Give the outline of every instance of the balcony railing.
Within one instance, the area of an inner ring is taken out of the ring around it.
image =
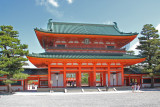
[[[111,51],[109,50],[114,51],[126,51],[126,48],[119,49],[117,48],[93,48],[79,47],[71,47],[73,48],[69,47],[71,48],[67,47],[49,47],[44,49],[47,49],[45,50],[52,49],[58,49],[71,50],[95,50],[93,51],[100,50],[106,50]]]

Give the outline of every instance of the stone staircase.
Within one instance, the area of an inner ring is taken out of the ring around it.
[[[114,88],[118,91],[131,91],[131,86],[122,86],[118,87],[116,87]]]
[[[69,93],[73,93],[88,92],[101,92],[106,91],[106,87],[80,87],[82,88],[74,87],[69,87],[67,88],[51,88],[53,89],[49,88],[39,88],[38,87],[37,92],[60,92]],[[127,90],[131,90],[131,87],[129,86],[125,86],[121,87],[108,87],[107,91],[122,91],[125,90],[123,91]]]
[[[82,88],[78,88],[76,87],[74,88],[66,88],[67,93],[71,93],[82,92]]]

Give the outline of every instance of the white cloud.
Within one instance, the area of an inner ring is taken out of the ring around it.
[[[47,5],[51,5],[55,7],[59,7],[59,5],[57,1],[58,0],[35,0],[37,5],[46,6]]]
[[[73,0],[67,0],[68,3],[71,4],[73,3]]]
[[[158,24],[156,28],[158,31],[159,34],[160,32],[160,24]]]
[[[48,4],[49,2],[52,6],[59,7],[59,5],[57,1],[53,0],[48,0]]]
[[[59,6],[58,2],[56,1],[58,0],[35,0],[37,5],[44,6],[48,12],[57,17],[62,17],[63,16],[62,12],[58,11],[57,9]]]
[[[129,51],[134,51],[135,52],[135,55],[138,55],[139,54],[139,50],[136,49],[137,46],[140,45],[139,40],[138,41],[136,40],[135,41],[132,41],[132,43],[131,44],[134,44],[129,48]],[[137,39],[137,38],[136,38]]]

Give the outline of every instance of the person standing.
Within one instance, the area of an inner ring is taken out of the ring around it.
[[[134,87],[134,91],[136,91],[137,86],[135,82]]]
[[[137,87],[137,91],[140,91],[140,85],[138,83]]]
[[[132,83],[131,89],[132,87],[132,92],[134,92],[134,85]]]

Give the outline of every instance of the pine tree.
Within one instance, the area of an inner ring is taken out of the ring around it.
[[[134,51],[130,50],[131,51],[127,51],[126,54],[130,55],[134,55],[136,53]]]
[[[25,79],[29,76],[26,74],[24,74],[21,72],[25,70],[21,67],[25,64],[25,61],[27,61],[27,58],[25,58],[25,54],[26,55],[29,53],[27,49],[28,47],[29,46],[25,44],[21,44],[19,39],[18,38],[18,31],[14,31],[12,26],[6,26],[2,25],[4,26],[0,26],[0,74],[2,75],[6,75],[7,77],[7,79],[3,81],[8,87],[7,86],[7,91],[9,92],[13,91],[11,89],[11,83],[16,83],[16,80],[21,79]]]
[[[159,56],[160,46],[160,42],[159,37],[158,30],[155,29],[152,24],[145,24],[141,32],[142,36],[140,37],[139,38],[140,45],[136,48],[140,50],[140,54],[144,56],[146,56],[146,61],[144,61],[142,65],[144,69],[143,71],[150,74],[151,78],[151,87],[154,87],[154,75],[157,70],[159,70],[160,63],[159,63],[160,61]]]

